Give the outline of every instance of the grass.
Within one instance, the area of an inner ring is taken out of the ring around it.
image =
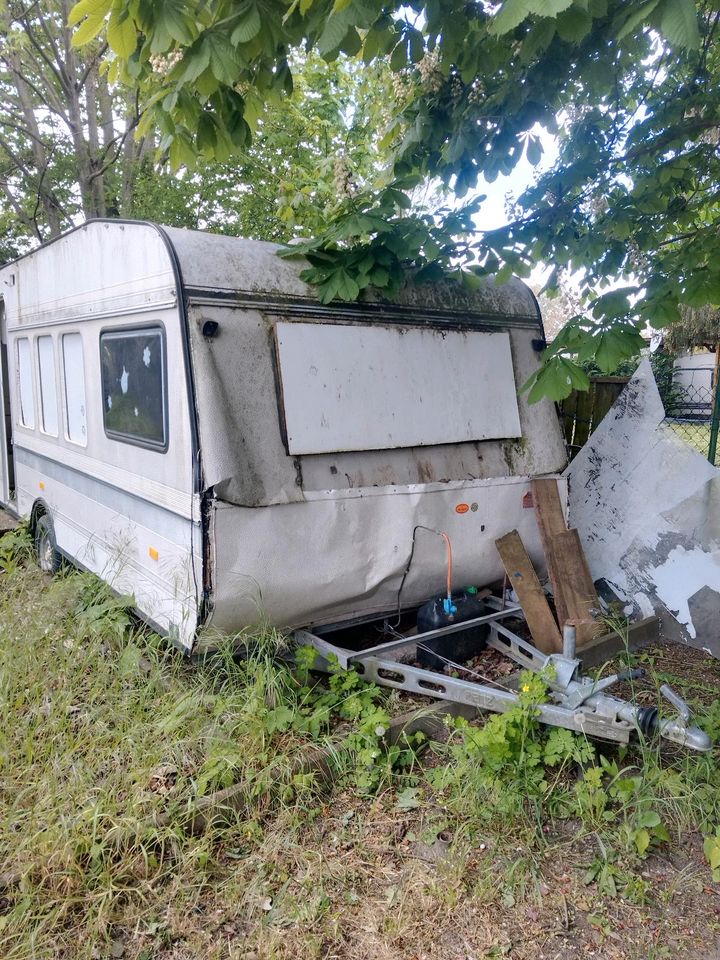
[[[710,440],[710,424],[706,422],[694,422],[690,420],[683,421],[679,420],[666,420],[672,431],[688,443],[706,458],[708,455]]]
[[[254,637],[254,656],[237,664],[226,654],[211,664],[192,666],[131,622],[124,605],[90,576],[67,572],[51,581],[7,543],[0,553],[0,706],[4,720],[0,741],[0,956],[9,960],[125,957],[131,960],[367,958],[580,957],[592,950],[605,957],[710,957],[718,931],[720,893],[702,853],[702,840],[720,821],[718,756],[695,757],[649,744],[627,752],[608,747],[599,754],[586,741],[537,728],[530,707],[487,723],[452,726],[447,744],[383,749],[380,737],[390,714],[408,709],[400,695],[364,686],[356,676],[339,674],[317,687],[303,670],[293,673],[276,656],[283,639],[267,630]],[[238,781],[244,785],[242,804],[196,833],[187,830],[190,809],[211,792]],[[717,737],[720,721],[711,692],[720,678],[717,663],[697,656],[687,691]],[[656,695],[655,671],[667,680],[669,658],[661,650],[643,655],[651,677],[638,696]],[[318,743],[331,745],[331,777],[309,771],[301,762]]]

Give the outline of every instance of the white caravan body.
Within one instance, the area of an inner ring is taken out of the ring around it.
[[[529,492],[531,476],[555,475],[565,466],[565,449],[554,406],[546,400],[532,406],[517,391],[540,363],[541,322],[535,297],[521,282],[485,282],[473,293],[454,283],[409,284],[390,301],[373,292],[360,303],[323,305],[300,277],[304,262],[279,258],[274,244],[115,220],[90,222],[0,269],[3,414],[0,423],[0,501],[32,525],[47,514],[59,552],[133,598],[140,615],[188,652],[198,652],[260,620],[284,628],[345,622],[419,604],[445,590],[446,562],[444,542],[422,527],[448,532],[453,547],[455,586],[489,583],[503,575],[494,540],[516,527],[539,568],[543,558]],[[415,536],[415,551],[399,597]]]

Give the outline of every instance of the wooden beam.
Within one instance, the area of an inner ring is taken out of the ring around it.
[[[657,642],[660,638],[660,622],[658,616],[652,616],[630,624],[620,632],[614,631],[592,639],[578,654],[585,671],[603,664],[628,650],[634,651],[645,645]]]
[[[559,652],[562,648],[561,635],[527,552],[517,531],[513,530],[495,542],[511,585],[517,595],[534,642],[538,649],[546,653]]]
[[[551,538],[549,553],[558,579],[558,590],[562,598],[563,618],[560,622],[561,630],[566,622],[574,622],[577,631],[575,640],[579,649],[604,630],[603,624],[594,620],[590,611],[599,609],[600,605],[598,597],[577,530],[571,529],[557,534]],[[555,597],[557,603],[558,593]]]
[[[545,556],[556,609],[558,623],[561,628],[570,617],[562,592],[562,585],[552,548],[552,538],[566,531],[567,526],[560,498],[557,480],[550,478],[536,478],[531,484],[535,512]]]

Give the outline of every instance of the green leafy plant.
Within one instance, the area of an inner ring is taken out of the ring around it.
[[[0,538],[0,571],[9,575],[15,574],[32,553],[32,542],[27,525],[24,524],[15,530],[4,534]]]
[[[716,882],[720,881],[720,825],[715,830],[715,834],[705,837],[703,847],[704,853],[713,873],[713,878]]]

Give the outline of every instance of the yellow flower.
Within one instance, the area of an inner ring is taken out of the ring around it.
[[[522,687],[522,692],[526,693],[530,691],[530,687],[529,684],[524,684]]]

